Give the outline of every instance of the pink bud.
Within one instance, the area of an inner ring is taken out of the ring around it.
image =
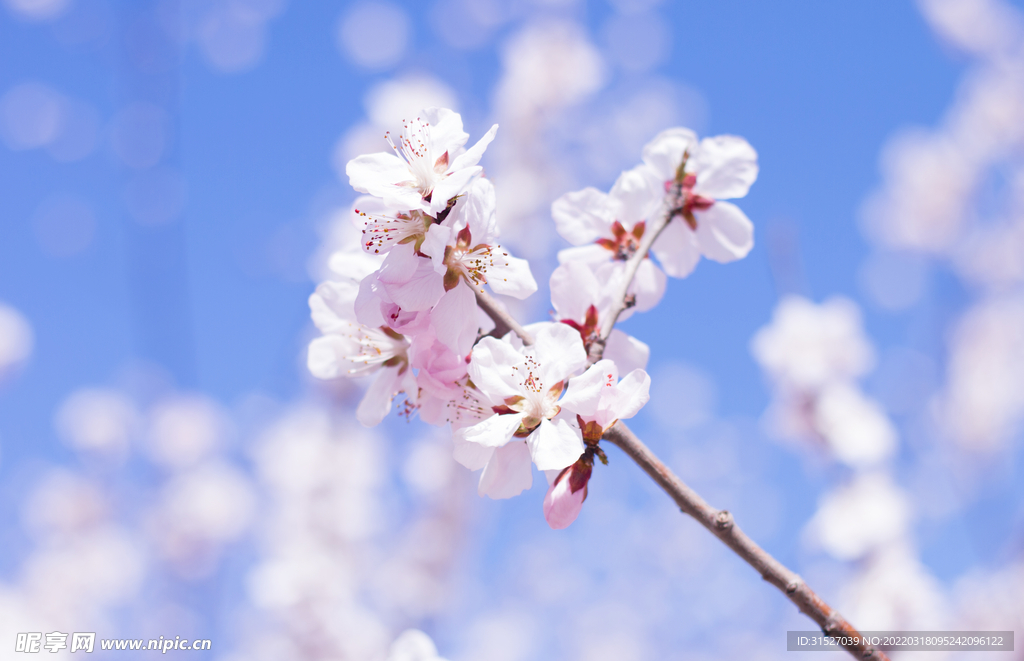
[[[552,529],[563,529],[569,526],[576,519],[580,512],[588,490],[587,484],[592,470],[592,463],[585,457],[563,470],[549,488],[543,503],[543,507],[545,518]]]

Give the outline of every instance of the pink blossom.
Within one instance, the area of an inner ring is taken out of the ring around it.
[[[562,470],[550,486],[543,502],[544,517],[552,529],[563,529],[567,527],[578,517],[587,496],[588,484],[592,471],[593,460],[586,455],[572,465]]]

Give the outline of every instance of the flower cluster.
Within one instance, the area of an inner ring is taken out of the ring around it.
[[[657,304],[665,290],[666,274],[682,278],[692,271],[701,255],[723,263],[745,256],[752,246],[752,224],[736,206],[720,200],[744,196],[757,174],[756,154],[744,140],[726,135],[700,141],[687,129],[665,130],[644,148],[642,164],[622,174],[609,194],[590,188],[563,196],[551,208],[558,232],[575,247],[562,251],[550,282],[554,320],[496,337],[494,320],[479,303],[481,297],[500,307],[485,291],[524,299],[538,289],[528,265],[500,244],[494,188],[478,164],[497,131],[496,125],[469,150],[460,115],[448,109],[428,108],[404,123],[401,137],[385,136],[394,152],[358,156],[345,167],[352,186],[365,195],[357,200],[350,216],[361,233],[359,251],[347,246],[330,261],[337,279],[322,283],[310,298],[313,320],[322,333],[309,347],[308,367],[319,379],[376,374],[356,413],[360,422],[371,427],[383,420],[398,395],[404,394],[403,408],[430,423],[452,428],[455,459],[472,470],[481,470],[479,493],[494,498],[509,498],[532,486],[533,465],[547,474],[550,485],[543,507],[550,526],[563,529],[575,519],[586,496],[594,458],[606,461],[598,441],[617,420],[633,417],[648,400],[650,380],[644,370],[649,352],[645,343],[602,325]]]

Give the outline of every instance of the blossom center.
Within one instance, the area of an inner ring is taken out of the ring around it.
[[[366,224],[362,232],[363,236],[363,246],[366,251],[376,254],[390,250],[394,245],[415,242],[415,248],[418,252],[425,238],[426,233],[433,221],[431,217],[417,210],[399,214],[393,217],[371,215],[357,209],[354,213],[366,219]]]
[[[405,161],[414,180],[414,185],[425,198],[429,197],[435,185],[447,171],[449,156],[447,151],[435,160],[432,155],[430,133],[430,125],[418,117],[412,121],[403,120],[403,134],[397,146],[394,142],[390,133],[386,131],[385,138],[397,155]]]
[[[603,238],[596,240],[597,244],[613,253],[615,259],[625,261],[632,257],[638,249],[640,242],[645,230],[645,221],[640,221],[635,224],[631,231],[627,231],[620,221],[616,220],[611,227],[613,238]]]

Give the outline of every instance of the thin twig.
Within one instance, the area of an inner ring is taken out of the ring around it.
[[[602,359],[606,342],[623,311],[629,307],[629,289],[641,264],[648,256],[649,251],[654,242],[677,212],[676,204],[670,204],[665,211],[652,225],[646,228],[637,248],[625,263],[624,277],[620,289],[614,299],[617,303],[607,314],[602,323],[599,337],[591,341],[588,352],[588,360],[591,365]]]
[[[815,593],[797,574],[790,570],[761,548],[736,525],[731,512],[716,509],[708,504],[655,456],[623,422],[619,421],[604,433],[603,439],[617,445],[645,471],[676,503],[682,512],[694,518],[750,565],[766,580],[783,592],[799,609],[817,623],[825,633],[850,639],[863,639],[855,628]],[[844,646],[852,654],[861,659],[876,661],[888,660],[882,651],[870,646],[849,644]]]
[[[491,334],[497,337],[502,337],[510,331],[515,331],[525,345],[532,345],[534,341],[532,335],[525,330],[514,318],[501,308],[497,301],[488,293],[484,290],[474,287],[478,304],[495,323],[495,327]]]

